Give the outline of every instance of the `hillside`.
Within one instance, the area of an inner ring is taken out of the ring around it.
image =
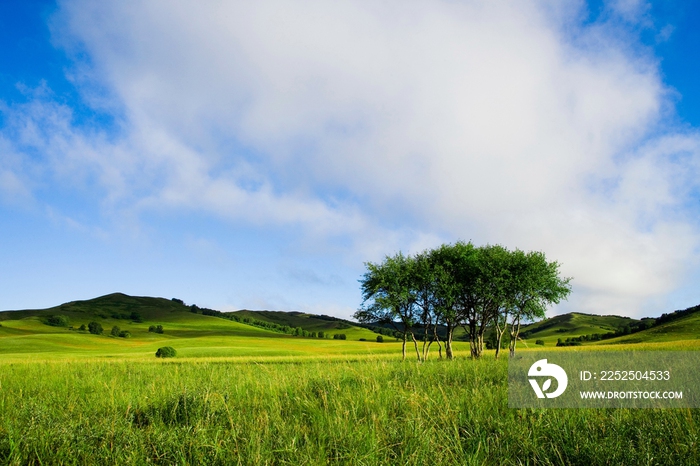
[[[626,326],[637,326],[643,321],[619,316],[603,316],[579,313],[569,313],[547,319],[525,326],[521,330],[521,337],[526,340],[544,340],[547,345],[556,343],[558,339],[563,339],[585,335],[602,335],[619,331]]]
[[[589,344],[600,345],[648,343],[693,340],[700,339],[700,306],[695,306],[690,308],[662,314],[659,318],[645,318],[640,320],[617,316],[604,316],[576,313],[570,313],[543,320],[523,327],[520,334],[527,344],[542,340],[546,346],[556,346],[558,339],[563,342],[572,341],[576,344]]]
[[[275,313],[259,314],[253,311],[243,311],[237,322],[232,314],[185,305],[181,300],[147,297],[137,297],[115,293],[89,300],[69,302],[52,308],[0,312],[0,352],[3,356],[36,353],[51,353],[74,356],[104,355],[129,357],[152,355],[159,346],[174,346],[182,356],[229,356],[243,354],[247,355],[280,356],[307,354],[349,352],[373,352],[380,349],[358,341],[361,337],[373,342],[377,336],[367,329],[351,326],[338,320],[331,321],[299,313]],[[332,339],[332,333],[344,333],[349,341],[341,341],[295,336],[243,322],[246,315],[272,320],[268,315],[274,315],[278,321],[283,320],[309,331],[323,330]],[[103,335],[95,335],[80,329],[83,324],[86,328],[90,322],[98,322],[104,329]],[[128,338],[110,336],[113,326],[130,333]],[[149,327],[160,325],[164,328],[162,335],[149,331]],[[49,325],[51,319],[59,321],[59,325]]]
[[[323,315],[317,315],[299,312],[267,311],[261,311],[241,310],[228,313],[243,319],[248,318],[277,324],[283,326],[298,327],[311,332],[323,332],[326,334],[345,334],[348,339],[355,339],[364,338],[370,340],[376,339],[377,334],[355,323],[335,317]]]
[[[622,336],[605,341],[606,344],[656,343],[683,340],[700,340],[700,312],[697,311],[667,322],[663,322],[658,325],[643,331],[629,335]]]

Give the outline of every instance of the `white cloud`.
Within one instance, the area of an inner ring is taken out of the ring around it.
[[[118,108],[124,120],[123,137],[116,142],[101,134],[72,128],[66,111],[56,106],[28,111],[24,140],[38,141],[70,177],[88,166],[97,174],[110,202],[143,211],[189,208],[259,225],[300,225],[316,239],[336,234],[352,237],[353,251],[374,260],[401,247],[415,250],[458,238],[547,251],[575,281],[575,293],[568,307],[583,311],[637,313],[648,300],[672,292],[697,258],[698,226],[687,210],[697,173],[698,135],[655,133],[670,104],[654,58],[635,53],[635,45],[608,24],[579,25],[580,7],[554,7],[545,2],[364,2],[336,1],[199,3],[65,0],[54,22],[57,41],[70,50],[86,52],[90,62],[79,65],[76,82],[105,108]],[[617,1],[608,6],[631,22],[647,13],[646,2]],[[32,120],[46,122],[40,130],[32,127]]]
[[[611,12],[617,15],[629,23],[650,22],[649,15],[651,8],[651,4],[645,0],[607,0],[607,6]]]

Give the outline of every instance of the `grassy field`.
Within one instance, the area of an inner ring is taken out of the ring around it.
[[[409,349],[407,362],[400,359],[400,343],[390,338],[377,344],[376,335],[368,330],[307,315],[266,313],[261,316],[314,331],[346,332],[348,340],[295,337],[238,322],[191,312],[186,306],[167,299],[127,297],[119,294],[47,309],[0,314],[0,464],[291,464],[325,464],[330,462],[355,465],[395,464],[542,465],[695,465],[700,464],[700,415],[698,410],[560,409],[508,409],[507,404],[507,357],[496,361],[489,350],[481,360],[469,360],[468,343],[456,342],[456,361],[438,360],[435,345],[427,363],[416,364]],[[644,350],[700,350],[700,317],[690,316],[642,332],[580,347],[556,348],[561,351]],[[575,314],[541,330],[556,341],[556,327],[585,332],[625,323]],[[131,339],[91,334],[74,329],[97,318],[108,333],[113,324],[132,333]],[[168,361],[153,357],[160,346],[175,346],[179,356]],[[46,325],[49,315],[67,315],[73,329]],[[543,348],[526,339],[517,351],[553,350],[553,343]],[[164,325],[164,334],[148,332],[149,325]],[[138,310],[142,323],[124,316]]]
[[[508,409],[507,404],[507,361],[458,359],[454,361],[400,362],[396,355],[377,355],[368,360],[346,361],[324,357],[263,363],[232,359],[178,359],[170,361],[78,360],[0,363],[0,462],[7,464],[320,464],[331,462],[356,465],[395,464],[579,464],[584,465],[615,464],[700,464],[698,410],[556,410]]]

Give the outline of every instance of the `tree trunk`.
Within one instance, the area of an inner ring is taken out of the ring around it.
[[[431,339],[428,343],[427,347],[425,349],[423,356],[423,360],[426,361],[428,357],[429,353],[430,347],[435,340],[433,339]]]
[[[447,338],[445,344],[445,349],[446,357],[449,361],[453,359],[452,344],[452,336],[454,328],[452,326],[448,326],[447,329]]]
[[[442,359],[442,347],[437,329],[437,322],[434,327],[433,333],[434,337],[438,344],[439,352],[439,359]]]
[[[496,342],[495,354],[495,358],[498,359],[500,354],[501,347],[502,341],[502,337],[505,330],[505,328],[502,332],[498,326],[496,332],[497,333]]]
[[[402,346],[402,361],[405,361],[406,357],[406,334],[404,331],[403,335]]]
[[[418,362],[422,362],[421,354],[420,354],[418,346],[418,343],[413,332],[410,332],[411,336],[414,343],[415,350],[417,357]]]
[[[517,324],[511,324],[511,339],[509,347],[509,355],[511,358],[514,357],[516,346],[520,328],[520,318],[517,319]]]
[[[478,349],[478,335],[475,322],[469,322],[469,328],[463,327],[467,332],[469,336],[470,346],[470,353],[472,359],[477,359],[480,355]]]
[[[507,328],[507,319],[502,330],[497,321],[496,322],[495,326],[497,338],[497,343],[495,351],[495,358],[498,359],[500,354],[501,347],[502,341],[502,337],[505,332]]]

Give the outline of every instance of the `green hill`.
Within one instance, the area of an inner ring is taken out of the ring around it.
[[[249,355],[274,356],[328,354],[347,352],[372,352],[378,349],[359,341],[362,337],[372,342],[377,336],[367,329],[351,326],[338,319],[330,320],[300,313],[242,311],[242,314],[226,313],[185,305],[181,300],[147,297],[137,297],[115,293],[90,300],[69,302],[52,308],[0,312],[0,354],[4,357],[37,353],[71,356],[90,356],[151,357],[159,346],[174,346],[182,356],[222,356]],[[349,341],[323,340],[295,336],[243,322],[246,314],[255,318],[289,322],[310,332],[322,330],[332,337],[332,333],[345,333]],[[89,322],[98,322],[104,329],[103,335],[95,335],[80,329],[82,325],[88,326]],[[111,336],[110,331],[114,325],[130,333],[129,339]],[[162,335],[149,331],[149,327],[160,325],[164,328]]]
[[[692,312],[680,318],[663,323],[643,331],[629,335],[620,336],[603,342],[609,344],[651,343],[684,340],[700,340],[700,312]]]
[[[603,316],[575,313],[566,314],[547,319],[523,327],[520,334],[527,344],[533,343],[538,340],[543,340],[546,346],[555,346],[558,340],[566,341],[576,340],[576,344],[609,345],[614,344],[657,343],[675,341],[700,340],[700,305],[686,309],[664,314],[657,318],[645,318],[640,320],[617,316]]]
[[[372,340],[376,339],[377,334],[355,323],[335,317],[323,315],[317,315],[293,311],[292,312],[274,311],[269,311],[265,310],[261,311],[242,310],[233,312],[229,314],[239,317],[242,320],[246,318],[273,323],[281,326],[298,327],[311,332],[323,332],[330,335],[337,334],[345,334],[348,339],[357,339],[364,338],[368,340]]]
[[[521,336],[528,341],[543,340],[547,346],[554,344],[560,339],[565,340],[566,338],[577,337],[584,335],[603,335],[620,331],[626,326],[630,327],[639,325],[642,321],[625,317],[608,315],[603,316],[579,313],[569,313],[547,319],[525,326],[521,330]]]

